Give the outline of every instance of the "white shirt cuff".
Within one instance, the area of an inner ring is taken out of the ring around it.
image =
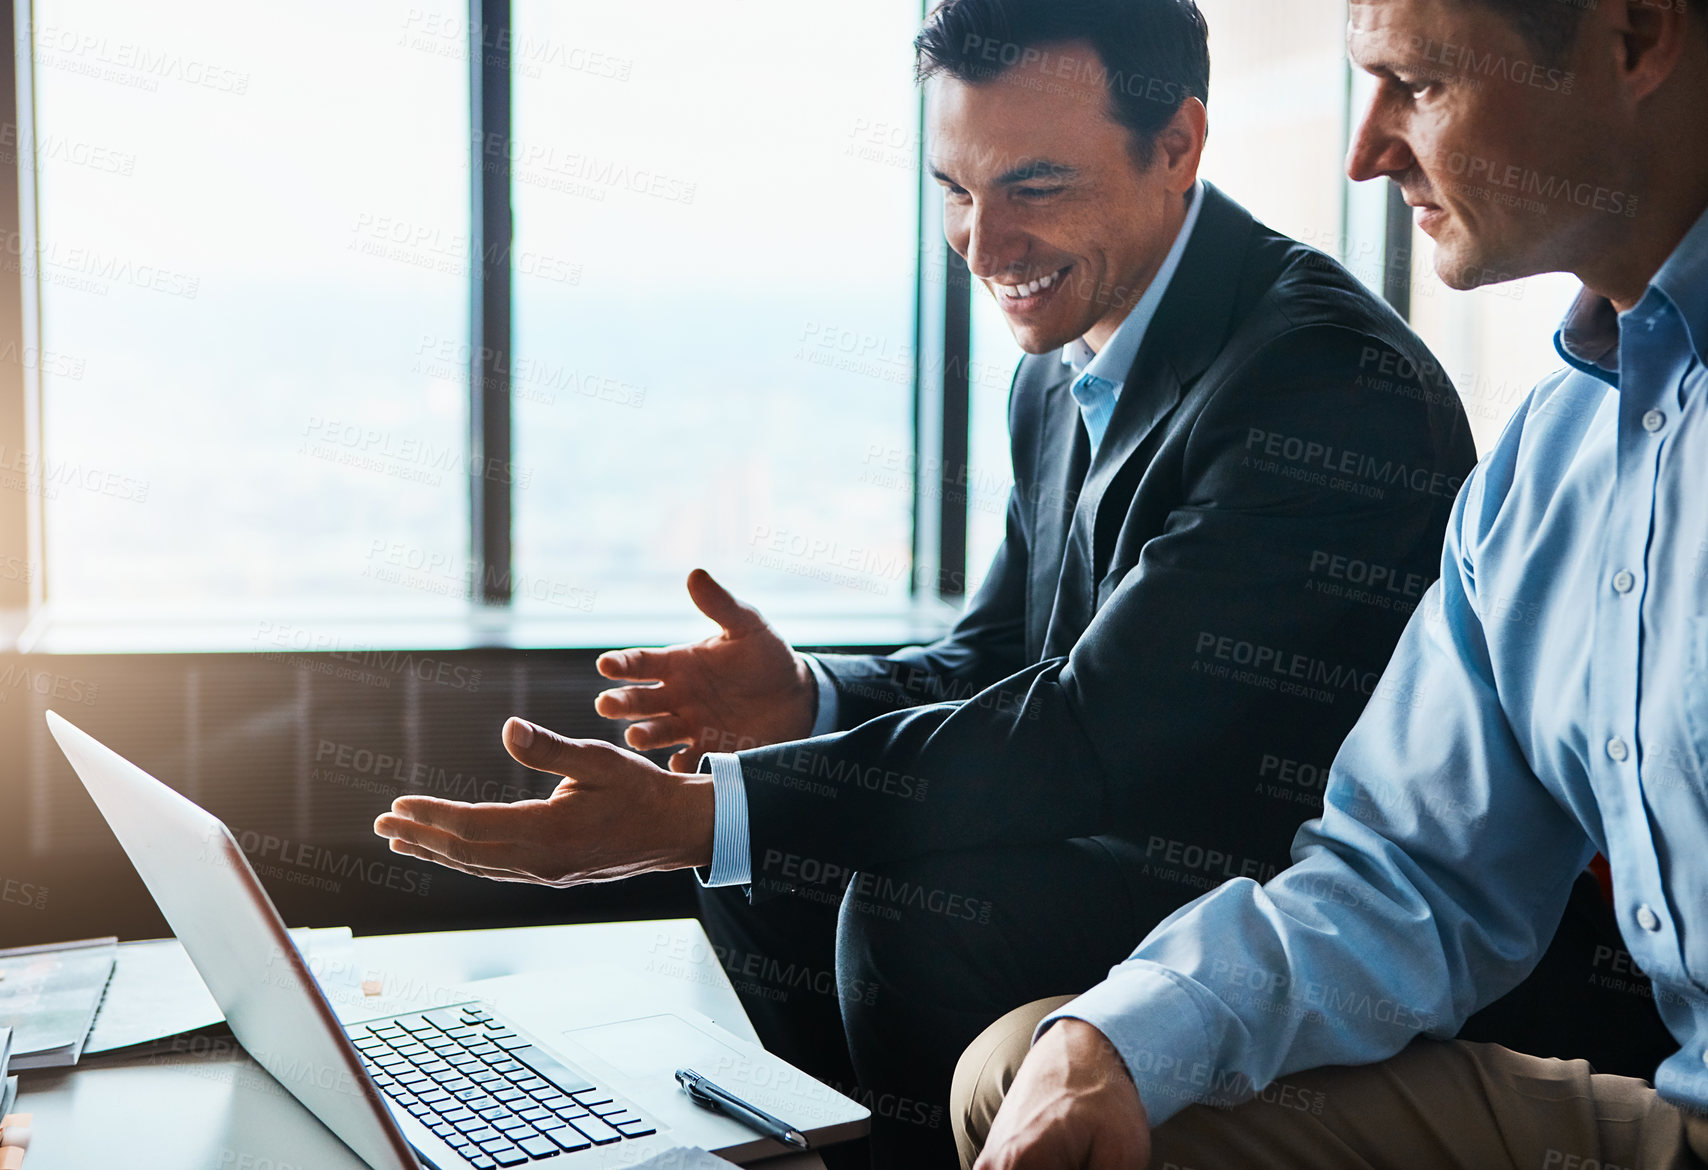
[[[735,754],[708,754],[707,759],[714,789],[714,835],[712,863],[708,874],[700,878],[702,885],[710,888],[751,884],[751,856],[749,812],[739,759]]]
[[[807,654],[804,657],[818,685],[817,714],[810,735],[814,738],[836,731],[839,702],[834,682],[815,655]]]

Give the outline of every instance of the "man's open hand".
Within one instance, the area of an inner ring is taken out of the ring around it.
[[[657,685],[630,685],[601,693],[594,708],[603,718],[637,720],[625,733],[626,743],[640,751],[685,744],[668,762],[675,772],[693,772],[707,751],[735,751],[808,737],[815,719],[817,687],[809,666],[768,624],[755,608],[737,600],[703,570],[694,570],[686,584],[696,608],[721,626],[719,633],[700,642],[653,650],[630,649],[603,654],[596,664],[602,675],[616,680]]]
[[[375,823],[375,832],[390,839],[391,850],[487,878],[560,886],[614,880],[641,873],[711,864],[714,802],[709,778],[686,778],[661,769],[645,759],[602,741],[574,741],[514,717],[504,725],[503,743],[518,763],[565,778],[549,798],[506,804],[471,804],[421,796],[402,796]]]
[[[1029,1052],[999,1109],[976,1170],[1144,1170],[1150,1158],[1149,1124],[1142,1104],[1120,1055],[1099,1030],[1082,1021],[1064,1018],[1053,1025]]]

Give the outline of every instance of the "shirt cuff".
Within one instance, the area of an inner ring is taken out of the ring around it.
[[[1130,960],[1102,983],[1045,1018],[1034,1032],[1033,1043],[1055,1022],[1068,1018],[1083,1020],[1100,1030],[1122,1057],[1138,1091],[1152,1130],[1190,1104],[1228,1095],[1227,1077],[1213,1069],[1213,1049],[1200,1007],[1170,972],[1153,964]]]
[[[818,685],[817,712],[811,733],[812,738],[829,734],[837,729],[837,719],[839,712],[839,699],[833,680],[814,654],[803,655]]]
[[[709,888],[751,884],[751,855],[749,812],[739,758],[733,754],[710,754],[706,756],[712,780],[714,795],[714,835],[712,863],[708,874],[700,878],[702,885]]]

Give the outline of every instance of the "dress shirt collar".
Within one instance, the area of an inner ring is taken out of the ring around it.
[[[1176,272],[1192,235],[1204,203],[1204,184],[1200,180],[1191,190],[1188,212],[1176,239],[1154,278],[1102,352],[1096,351],[1082,338],[1068,343],[1063,349],[1062,363],[1071,368],[1076,379],[1083,373],[1088,373],[1112,385],[1118,395],[1128,376],[1150,326]]]
[[[1708,212],[1704,213],[1657,274],[1643,300],[1663,294],[1680,315],[1698,360],[1708,364]],[[1556,337],[1556,348],[1564,359],[1575,368],[1617,387],[1622,320],[1610,301],[1585,289],[1578,295]]]

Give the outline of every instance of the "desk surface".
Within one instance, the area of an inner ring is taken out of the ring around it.
[[[94,1057],[71,1069],[22,1073],[19,1111],[36,1115],[26,1170],[84,1170],[98,1166],[123,1166],[130,1170],[363,1170],[363,1163],[247,1055],[228,1040],[192,1045],[191,1050],[138,1057]],[[352,947],[364,977],[379,977],[398,1009],[465,998],[456,988],[474,979],[562,971],[565,987],[609,988],[614,970],[632,977],[655,1009],[697,1011],[742,1037],[758,1040],[698,923],[690,919],[384,936],[356,939]],[[766,1162],[767,1170],[823,1170],[816,1154]],[[564,1158],[564,1170],[573,1170],[573,1157]]]

